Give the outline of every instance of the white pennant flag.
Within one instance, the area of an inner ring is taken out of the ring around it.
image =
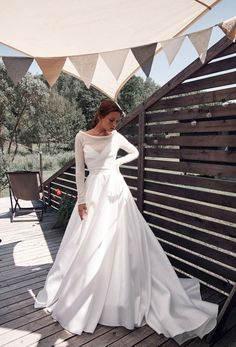
[[[96,53],[97,54],[93,54],[77,56],[69,57],[72,63],[79,74],[81,79],[82,79],[85,84],[87,88],[89,88],[92,81],[93,77],[96,67],[98,58],[98,54]]]
[[[61,57],[59,58],[36,58],[36,60],[44,75],[50,87],[56,82],[60,74],[65,62],[66,58]]]
[[[171,65],[181,46],[185,38],[185,36],[181,36],[179,37],[175,37],[175,38],[163,41],[160,42],[161,45],[165,53],[169,63],[169,65]]]
[[[2,57],[2,59],[5,65],[9,76],[13,82],[15,84],[16,84],[24,77],[33,61],[33,58],[25,57]]]
[[[120,50],[108,52],[105,52],[100,54],[106,64],[114,76],[116,80],[118,80],[121,73],[126,60],[127,56],[129,52],[129,49],[124,49]]]
[[[233,17],[219,24],[219,26],[229,39],[233,41],[234,43],[236,40],[236,17]]]
[[[212,31],[213,27],[206,29],[194,33],[188,34],[188,36],[189,38],[196,50],[202,63],[204,63],[205,62],[208,46]]]

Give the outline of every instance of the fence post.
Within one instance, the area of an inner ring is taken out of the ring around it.
[[[145,135],[145,109],[144,104],[143,102],[142,112],[139,113],[139,120],[138,127],[139,125],[138,132],[138,148],[139,152],[138,163],[138,171],[137,200],[137,204],[139,209],[142,214],[143,210],[143,205],[144,185],[144,165],[145,151],[144,147]]]
[[[51,183],[48,183],[47,189],[48,199],[48,205],[51,206]]]

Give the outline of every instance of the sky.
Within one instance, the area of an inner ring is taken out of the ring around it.
[[[180,50],[171,65],[170,67],[163,51],[156,55],[154,59],[151,71],[150,76],[158,85],[162,86],[198,57],[198,56],[194,48],[187,38],[185,40]],[[215,25],[236,15],[236,0],[221,0],[218,4],[200,18],[183,33],[181,35],[201,30]],[[215,27],[214,26],[208,48],[210,47],[225,35],[219,27]],[[8,55],[19,56],[23,54],[19,53],[5,46],[0,43],[0,55]],[[33,62],[29,71],[33,73],[39,73],[41,72],[36,62]],[[140,69],[136,74],[137,76],[146,77]]]

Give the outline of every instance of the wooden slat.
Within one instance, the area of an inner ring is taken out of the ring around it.
[[[205,255],[213,259],[218,260],[225,264],[229,265],[230,267],[235,266],[236,268],[236,243],[231,240],[225,239],[217,235],[205,232],[200,231],[191,225],[182,225],[175,222],[175,220],[168,220],[161,218],[157,215],[151,215],[144,211],[145,218],[148,222],[157,226],[166,229],[169,233],[173,232],[181,237],[185,237],[186,239],[190,239],[194,242],[198,243],[198,241],[212,248],[212,249],[208,251],[204,247]]]
[[[199,93],[193,94],[195,95],[190,95],[179,97],[168,98],[164,98],[160,100],[149,108],[149,110],[167,109],[168,108],[183,107],[195,105],[211,103],[218,102],[225,102],[227,101],[236,99],[236,88],[228,88],[226,89]]]
[[[213,162],[236,163],[236,152],[228,150],[227,152],[222,149],[217,150],[201,149],[177,149],[163,148],[157,147],[155,148],[145,148],[145,154],[147,157],[170,158],[174,158],[184,160],[192,160],[192,161],[196,160],[198,161]]]
[[[232,45],[231,45],[225,49],[218,53],[216,58],[220,58],[223,57],[236,53],[236,45],[234,44]]]
[[[152,347],[156,347],[160,346],[167,340],[169,339],[165,337],[166,336],[155,334],[157,333],[154,333],[150,335],[150,336],[146,338],[142,341],[137,344],[135,344],[135,347],[148,347],[146,346]]]
[[[146,126],[146,134],[167,133],[194,133],[217,132],[232,131],[236,131],[236,119],[231,120],[205,121],[199,121],[192,124],[191,123],[184,123],[164,124],[160,124],[156,125]],[[211,134],[208,135],[211,136]]]
[[[145,184],[144,189],[156,192],[157,193],[161,193],[171,195],[177,197],[181,197],[187,199],[194,200],[202,202],[205,202],[222,206],[228,206],[226,207],[236,208],[236,197],[221,194],[213,193],[204,191],[204,192],[193,189],[181,187],[176,187],[158,183],[145,181]]]
[[[229,293],[231,290],[232,286],[229,284],[217,278],[212,276],[208,273],[202,271],[198,268],[194,266],[181,261],[181,260],[169,256],[169,259],[173,267],[175,267],[197,278],[201,281],[207,283],[217,290],[224,291],[222,292]]]
[[[205,242],[207,238],[207,234],[205,234],[205,240],[197,239],[196,234],[196,230],[190,228],[167,220],[156,217],[151,215],[145,214],[147,222],[157,226],[154,230],[155,230],[155,235],[165,241],[168,241],[184,248],[188,251],[192,251],[198,254],[198,259],[200,259],[195,261],[199,265],[202,261],[202,267],[206,267],[209,271],[216,270],[218,274],[232,280],[234,282],[236,282],[236,270],[231,269],[236,266],[236,256],[231,255],[231,252],[220,252],[221,248],[216,247],[215,243],[215,239],[212,234],[208,236],[209,243]],[[207,262],[207,259],[202,260],[201,255],[203,255],[209,258],[220,262],[220,264],[213,263]],[[178,249],[175,254],[173,255],[178,255]],[[225,268],[224,264],[230,266]],[[167,229],[165,231],[159,228]],[[236,251],[232,254],[236,255]]]
[[[233,72],[216,76],[209,77],[194,81],[187,82],[183,83],[176,88],[171,92],[168,95],[168,96],[181,94],[199,91],[206,89],[214,88],[222,86],[226,86],[232,84],[234,84],[236,80],[236,73],[235,71]],[[235,60],[235,64],[234,68],[236,68],[236,57]],[[221,62],[221,65],[223,65],[223,62]]]
[[[213,221],[208,220],[202,216],[202,218],[187,214],[178,212],[171,209],[158,206],[146,203],[144,205],[144,212],[150,212],[158,216],[162,216],[170,219],[190,225],[194,227],[200,228],[204,230],[213,232],[220,237],[221,235],[228,237],[236,238],[236,227],[231,226]],[[219,244],[223,249],[235,251],[235,244],[230,240],[223,238],[215,238],[216,245]],[[191,231],[191,237],[197,237],[198,234],[203,241],[205,233],[203,232],[194,230],[193,234]]]
[[[122,174],[127,176],[131,176],[135,178],[137,178],[137,168],[130,168],[121,166],[120,169],[120,170]]]
[[[66,180],[60,176],[57,178],[52,182],[52,187],[56,186],[55,185],[56,184],[58,184],[58,187],[62,187],[62,190],[64,186],[65,187],[64,189],[70,188],[75,189],[76,189],[76,184],[74,180],[74,177],[72,177],[70,181],[68,179]],[[53,185],[54,184],[54,186]]]
[[[194,78],[202,76],[207,75],[218,72],[225,71],[232,69],[235,69],[236,65],[236,57],[232,57],[226,59],[214,62],[213,62],[210,64],[205,65],[200,69],[193,74],[192,74],[191,78]]]
[[[153,334],[155,332],[147,325],[140,328],[130,332],[130,333],[117,341],[109,345],[109,347],[124,347],[133,346],[135,345],[147,337]]]
[[[208,136],[204,136],[198,135],[200,136],[173,136],[168,138],[163,138],[156,136],[156,138],[148,138],[147,136],[146,140],[147,144],[151,144],[166,145],[184,146],[189,147],[199,147],[197,148],[204,147],[236,147],[236,136],[234,135],[217,135],[209,137]]]
[[[139,152],[138,165],[138,182],[137,201],[137,205],[141,213],[143,209],[143,200],[144,180],[144,162],[145,158],[144,151],[144,147],[143,145],[145,137],[145,112],[143,109],[143,111],[139,116],[139,127],[138,140],[139,138],[138,147]]]
[[[190,201],[185,201],[171,197],[163,196],[145,192],[144,196],[144,200],[166,206],[170,206],[178,210],[188,211],[189,212],[203,216],[206,216],[214,218],[222,221],[226,221],[234,223],[236,222],[236,217],[235,212],[230,211],[214,207],[204,205],[204,204],[189,202]]]
[[[161,170],[166,170],[176,172],[193,173],[203,175],[222,177],[236,177],[236,166],[229,166],[216,164],[183,162],[173,162],[154,160],[145,160],[145,166],[148,168],[156,169]]]
[[[180,110],[173,110],[175,111],[168,110],[164,110],[164,112],[157,112],[153,111],[152,113],[147,113],[147,123],[155,122],[168,121],[172,121],[170,120],[177,121],[190,120],[188,121],[197,120],[205,120],[221,118],[227,117],[228,118],[232,117],[235,118],[236,112],[236,103],[225,106],[221,105],[211,106],[200,106],[196,109]]]
[[[168,183],[190,186],[200,187],[204,189],[205,188],[212,190],[216,190],[229,192],[236,193],[236,186],[235,181],[228,179],[228,180],[216,178],[208,178],[190,175],[176,174],[157,172],[145,170],[145,179],[147,180],[162,181]]]

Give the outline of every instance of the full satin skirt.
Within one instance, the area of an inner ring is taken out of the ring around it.
[[[70,219],[54,263],[47,277],[44,288],[39,292],[35,302],[35,308],[47,307],[53,317],[66,329],[75,334],[81,334],[83,331],[93,333],[98,323],[111,326],[122,326],[131,329],[147,324],[158,333],[173,338],[180,344],[189,339],[197,336],[201,338],[215,327],[218,309],[217,305],[202,300],[200,294],[200,287],[197,279],[179,279],[169,261],[166,255],[150,228],[137,208],[136,204],[121,174],[117,173],[100,173],[89,175],[86,182],[86,198],[88,210],[88,214],[82,222],[79,217],[76,204]]]

